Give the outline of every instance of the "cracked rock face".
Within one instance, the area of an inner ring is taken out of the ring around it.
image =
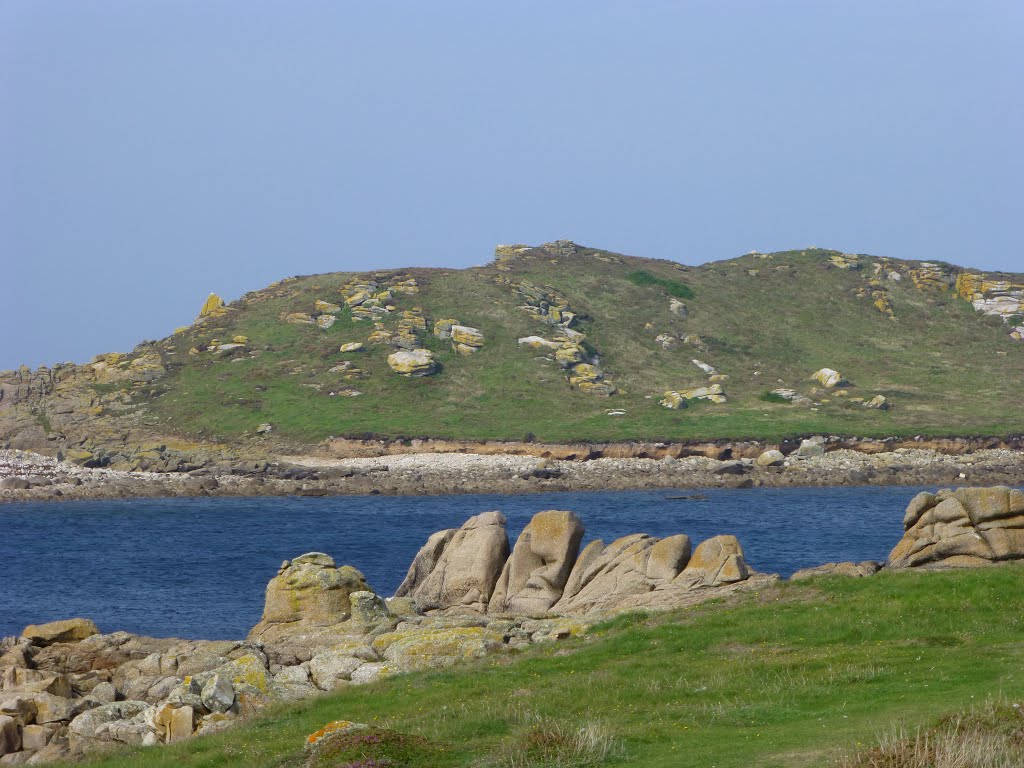
[[[460,606],[481,612],[485,611],[490,598],[509,553],[508,535],[505,529],[506,519],[501,513],[492,511],[483,513],[467,520],[460,529],[445,531],[433,535],[417,555],[405,579],[396,592],[396,597],[411,596],[423,610],[447,607]]]
[[[520,535],[511,554],[502,571],[488,608],[490,613],[509,613],[525,615],[543,615],[560,599],[577,555],[584,532],[582,521],[574,512],[550,510],[536,514]]]
[[[913,567],[948,567],[983,565],[994,562],[1024,558],[1024,492],[999,486],[990,488],[966,488],[941,490],[936,494],[924,492],[915,497],[907,508],[904,519],[904,536],[890,554],[887,565],[892,568]]]

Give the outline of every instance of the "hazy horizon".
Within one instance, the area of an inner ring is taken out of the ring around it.
[[[0,339],[0,369],[84,360],[105,351],[124,351],[192,321],[210,291],[230,300],[289,275],[411,266],[460,268],[489,261],[495,244],[567,239],[608,250],[693,264],[810,245],[905,259],[940,260],[985,270],[1024,271],[1019,184],[1024,165],[1021,141],[1024,5],[1009,1],[829,4],[804,0],[757,2],[522,2],[508,8],[461,2],[365,4],[304,0],[285,5],[224,0],[37,2],[0,5],[0,300],[10,319]]]

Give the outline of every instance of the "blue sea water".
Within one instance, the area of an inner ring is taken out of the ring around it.
[[[658,536],[685,533],[696,543],[717,534],[732,533],[739,537],[749,563],[758,570],[788,575],[800,568],[830,561],[884,559],[902,535],[902,514],[909,500],[921,489],[904,487],[649,491],[411,497],[327,497],[187,498],[0,504],[0,636],[19,633],[25,625],[74,616],[92,617],[104,632],[120,630],[156,636],[216,639],[241,639],[260,618],[265,586],[283,561],[309,551],[322,551],[361,570],[378,593],[391,594],[401,581],[416,552],[432,531],[459,526],[469,516],[495,508],[507,515],[512,542],[534,513],[550,508],[576,511],[587,527],[584,543],[598,537],[606,541],[638,531]],[[707,500],[669,498],[703,493]]]

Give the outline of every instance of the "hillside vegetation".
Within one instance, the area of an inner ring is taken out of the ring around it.
[[[931,765],[1011,766],[1024,758],[1024,719],[1021,715],[1024,606],[1019,565],[956,572],[888,573],[862,579],[835,577],[799,584],[784,584],[731,601],[672,614],[621,617],[585,640],[565,641],[447,671],[402,676],[275,710],[243,728],[165,748],[139,749],[93,760],[88,765],[106,768],[204,767],[295,768],[304,764],[305,736],[338,719],[366,723],[377,729],[332,759],[315,765],[347,766],[529,768],[561,766],[640,765],[647,767],[802,768],[825,766],[916,768]],[[943,744],[966,753],[964,762],[927,762],[928,752]]]
[[[310,443],[332,436],[428,437],[559,441],[672,440],[715,438],[777,438],[814,432],[870,436],[1003,435],[1024,431],[1024,411],[1015,407],[1024,377],[1023,317],[1013,314],[1024,291],[1022,275],[984,275],[950,266],[811,250],[749,255],[696,267],[625,256],[561,242],[538,247],[506,246],[488,265],[466,269],[412,269],[291,277],[221,308],[214,297],[198,322],[161,341],[143,343],[131,355],[98,358],[105,370],[155,371],[143,381],[90,383],[91,412],[161,433],[230,441],[255,435],[260,425],[269,424],[274,438]],[[404,345],[432,352],[435,372],[421,377],[403,377],[390,368],[387,359]],[[471,349],[434,334],[439,320],[480,331]],[[810,378],[822,367],[839,371],[849,384],[830,390]],[[688,398],[695,387],[721,387],[723,402]],[[374,307],[359,304],[360,285],[385,297]],[[42,428],[51,428],[53,409],[44,403],[33,410]],[[666,392],[681,392],[679,410],[662,406]],[[879,395],[889,410],[865,406]],[[341,352],[343,344],[363,343],[363,350]],[[794,402],[772,392],[787,388]],[[541,336],[532,346],[519,339]]]

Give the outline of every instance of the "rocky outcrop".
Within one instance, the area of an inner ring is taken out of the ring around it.
[[[681,534],[660,539],[643,533],[626,536],[606,545],[598,539],[579,551],[584,532],[582,522],[571,512],[552,510],[538,513],[524,529],[509,557],[502,518],[500,533],[466,542],[468,533],[482,527],[478,515],[460,529],[433,533],[416,557],[396,596],[413,596],[422,611],[453,611],[536,617],[594,615],[641,607],[666,607],[691,601],[694,591],[744,582],[755,574],[747,567],[738,541],[732,536],[718,536],[702,543],[692,555],[690,538]],[[458,575],[453,583],[448,574]]]
[[[249,639],[261,642],[273,648],[275,656],[299,656],[308,659],[308,648],[317,645],[324,638],[338,633],[337,627],[351,619],[353,600],[360,601],[359,595],[372,591],[361,573],[353,567],[345,565],[338,567],[330,556],[323,553],[308,553],[290,561],[285,561],[267,587],[264,612],[261,621],[249,632]],[[279,644],[287,647],[276,648]]]
[[[467,520],[460,529],[435,533],[417,555],[405,579],[396,592],[396,597],[411,596],[423,610],[458,607],[481,612],[485,611],[509,552],[508,536],[505,529],[506,519],[500,512],[485,512]]]
[[[607,396],[617,393],[617,388],[601,368],[600,356],[592,346],[586,343],[586,336],[572,327],[582,315],[569,304],[568,299],[550,286],[540,287],[524,279],[516,279],[500,276],[495,281],[500,285],[509,286],[524,303],[520,305],[520,309],[553,329],[553,339],[536,336],[519,338],[519,344],[534,350],[554,352],[547,358],[554,361],[564,373],[570,385],[584,392]],[[574,254],[577,246],[570,243]]]
[[[584,532],[583,524],[573,512],[552,510],[538,513],[524,529],[502,571],[488,606],[489,612],[523,615],[545,615],[562,596],[568,578],[575,561]]]
[[[955,286],[957,294],[970,301],[975,310],[987,315],[999,317],[1009,324],[1011,336],[1018,341],[1024,339],[1024,283],[1017,281],[1006,275],[962,271],[957,276]]]
[[[924,491],[912,500],[904,516],[904,536],[890,554],[887,563],[888,568],[973,566],[1008,560],[1024,559],[1024,492],[1005,487],[945,489],[933,494]]]

